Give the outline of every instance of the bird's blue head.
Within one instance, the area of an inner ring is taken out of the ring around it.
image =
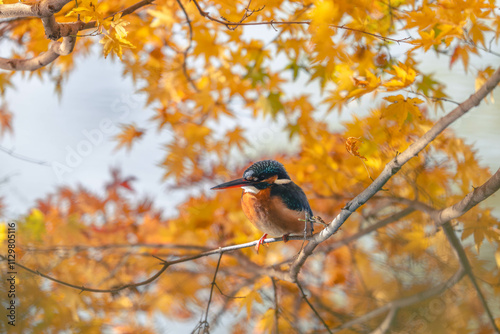
[[[262,181],[268,179],[277,175],[277,179],[284,179],[291,180],[287,173],[283,165],[275,160],[264,160],[255,163],[245,170],[243,177],[245,180],[252,181]]]
[[[264,189],[274,184],[284,184],[292,182],[290,178],[282,164],[274,160],[264,160],[255,163],[245,170],[242,178],[224,183],[210,189],[224,189],[238,187],[253,187],[257,189]]]

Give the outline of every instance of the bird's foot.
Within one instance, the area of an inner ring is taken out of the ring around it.
[[[287,234],[283,234],[282,238],[284,243],[286,243],[289,239],[289,233]]]
[[[325,226],[329,225],[326,223],[325,222],[320,216],[314,216],[311,218],[313,221],[313,222],[321,224]]]
[[[263,235],[259,240],[255,247],[256,252],[258,253],[259,249],[261,244],[264,244],[264,242],[265,238],[267,237],[267,233]],[[267,247],[268,247],[268,244],[265,244]]]

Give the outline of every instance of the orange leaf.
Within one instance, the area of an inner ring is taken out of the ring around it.
[[[358,146],[361,142],[360,138],[352,137],[348,137],[345,143],[346,150],[351,154],[363,160],[367,160],[367,158],[361,155],[360,154],[358,151],[359,146]]]
[[[122,132],[115,137],[116,140],[118,140],[118,144],[116,148],[117,150],[124,146],[129,150],[131,149],[133,141],[137,139],[141,138],[144,133],[144,131],[140,129],[139,129],[134,125],[132,124],[122,125]]]
[[[0,107],[0,136],[4,136],[2,135],[7,132],[13,133],[12,124],[12,117],[13,117],[12,113],[7,110],[5,106],[1,106],[3,107]]]

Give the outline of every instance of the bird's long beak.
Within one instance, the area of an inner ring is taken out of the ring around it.
[[[239,178],[241,179],[238,179],[221,184],[211,188],[211,190],[226,189],[231,188],[242,187],[242,186],[255,184],[255,182],[249,181],[243,178]]]

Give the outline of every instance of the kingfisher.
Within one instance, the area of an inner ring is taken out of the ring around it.
[[[306,233],[312,235],[313,229],[313,223],[315,219],[304,191],[292,181],[282,164],[274,160],[264,160],[255,163],[245,170],[242,178],[231,181],[215,186],[213,190],[241,187],[243,190],[241,198],[242,208],[247,218],[252,222],[255,227],[264,233],[255,247],[257,253],[260,246],[268,235],[276,237],[282,236],[286,243],[290,234],[302,234]]]

